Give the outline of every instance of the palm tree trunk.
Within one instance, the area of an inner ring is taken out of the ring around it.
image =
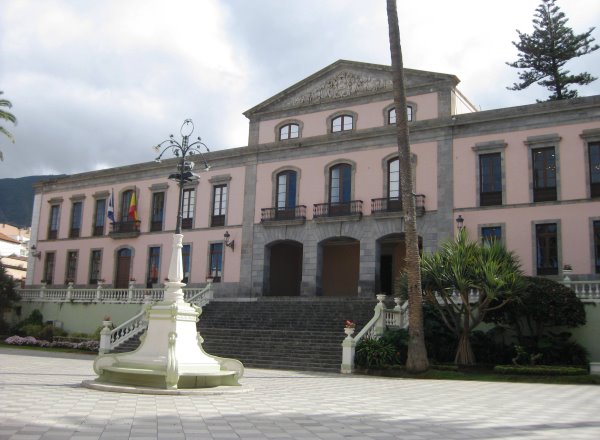
[[[394,101],[396,110],[396,119],[398,150],[399,154],[402,203],[404,210],[404,220],[406,251],[406,262],[408,282],[409,320],[409,331],[408,354],[406,365],[407,372],[417,373],[426,371],[429,366],[424,339],[422,300],[418,239],[416,227],[416,218],[415,199],[413,195],[412,174],[410,159],[410,153],[406,98],[404,86],[402,54],[396,4],[396,0],[387,0],[387,10],[392,68]]]

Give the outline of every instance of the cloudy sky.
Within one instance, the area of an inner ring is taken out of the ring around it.
[[[19,118],[17,127],[5,125],[16,137],[16,145],[0,137],[5,162],[0,162],[0,178],[43,174],[74,173],[153,160],[155,154],[151,147],[179,130],[184,118],[193,118],[198,136],[213,150],[244,146],[247,141],[247,120],[241,113],[338,59],[390,64],[385,0],[9,0],[0,1],[0,89],[13,104],[12,112]],[[482,110],[532,103],[548,94],[537,86],[523,92],[506,91],[506,87],[517,80],[517,70],[504,65],[518,56],[511,42],[517,39],[516,29],[531,33],[533,13],[541,0],[453,0],[399,1],[398,8],[405,67],[455,74],[461,79],[460,89]],[[600,23],[600,2],[596,0],[557,0],[575,31],[581,33]],[[600,50],[568,65],[572,72],[588,71],[600,77]],[[600,94],[600,80],[579,90],[582,96]],[[600,42],[600,29],[595,30],[593,36]]]

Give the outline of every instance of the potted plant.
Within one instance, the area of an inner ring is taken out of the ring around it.
[[[347,320],[344,321],[344,331],[349,338],[353,333],[354,333],[356,325],[352,320],[347,319]]]
[[[102,323],[104,327],[111,327],[112,325],[112,320],[110,315],[105,315],[103,318],[103,319]]]

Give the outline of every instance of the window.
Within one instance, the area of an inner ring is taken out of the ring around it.
[[[556,160],[554,147],[545,147],[547,148],[532,149],[533,177],[533,201],[536,202],[557,200],[556,175]]]
[[[182,229],[191,229],[193,226],[194,211],[195,201],[195,188],[189,188],[183,190],[182,216]]]
[[[106,199],[97,199],[95,205],[94,227],[93,232],[93,236],[102,236],[104,233],[104,229],[106,213]]]
[[[71,282],[75,282],[77,273],[78,251],[68,251],[67,254],[66,268],[65,281],[67,283]]]
[[[152,284],[155,284],[159,282],[160,258],[160,247],[150,247],[148,255],[148,266],[147,270],[148,274],[147,279],[147,287],[152,287]]]
[[[331,132],[336,132],[349,131],[353,129],[353,116],[349,115],[341,115],[332,119],[331,124]]]
[[[501,161],[501,153],[492,153],[490,154],[483,154],[479,155],[479,173],[480,183],[479,187],[480,191],[480,206],[485,206],[502,205],[502,184]]]
[[[82,202],[74,202],[72,205],[71,216],[71,220],[69,236],[71,238],[76,238],[80,236],[80,232],[82,216]]]
[[[536,239],[537,275],[558,275],[558,248],[557,223],[548,223],[535,225]]]
[[[43,278],[42,282],[44,282],[48,285],[53,284],[53,279],[55,263],[55,252],[46,252],[45,255],[44,265]]]
[[[595,254],[595,273],[600,273],[600,221],[594,221],[593,224],[594,246]]]
[[[132,199],[133,194],[133,190],[128,190],[123,192],[121,198],[121,208],[120,212],[121,216],[121,222],[132,222],[135,220],[135,216],[131,215],[130,214],[130,210]]]
[[[283,125],[279,130],[279,139],[282,140],[298,138],[300,130],[299,129],[299,125],[294,123],[290,123],[290,124]]]
[[[351,177],[352,167],[348,164],[339,164],[330,168],[330,184],[329,203],[347,203],[351,201]]]
[[[297,172],[292,170],[287,170],[277,174],[276,214],[277,218],[294,218],[295,212],[296,202]]]
[[[150,231],[162,231],[163,227],[164,207],[164,192],[156,192],[152,194],[152,207],[151,220]]]
[[[101,278],[101,270],[102,250],[92,250],[90,256],[90,267],[89,284],[96,284]]]
[[[51,205],[50,214],[48,233],[48,239],[57,239],[58,236],[59,222],[60,205]]]
[[[213,205],[211,221],[211,226],[225,226],[225,218],[227,202],[227,185],[214,185],[213,188]]]
[[[395,125],[397,120],[395,106],[387,111],[387,123],[390,125]],[[413,107],[409,105],[408,107],[407,105],[407,121],[412,123],[413,119]]]
[[[591,197],[600,197],[600,142],[589,143],[589,164],[590,186],[590,193]]]
[[[402,202],[400,190],[400,166],[398,157],[388,160],[387,173],[387,210],[392,211],[402,210]]]
[[[183,274],[183,278],[182,282],[187,284],[190,278],[191,262],[191,244],[185,244],[182,248],[182,256]]]
[[[481,237],[482,243],[489,243],[495,241],[502,242],[502,230],[501,226],[489,226],[487,227],[481,227]]]
[[[223,247],[223,243],[214,243],[210,245],[209,268],[209,276],[213,278],[213,282],[220,282],[222,275],[222,265]]]

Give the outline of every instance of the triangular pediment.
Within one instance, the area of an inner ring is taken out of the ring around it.
[[[390,66],[379,65],[340,60],[290,87],[244,113],[248,117],[260,113],[268,113],[349,100],[366,96],[392,92],[392,74]],[[451,82],[454,86],[459,80],[452,75],[409,69],[404,69],[405,79],[405,86],[407,90],[426,85],[432,86],[436,83],[446,83]]]

